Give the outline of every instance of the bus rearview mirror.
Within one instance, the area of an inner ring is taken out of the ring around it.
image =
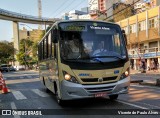
[[[122,30],[122,31],[125,41],[126,47],[127,45],[127,37],[125,33],[125,30]]]
[[[58,43],[58,37],[59,36],[55,35],[53,37],[53,43]]]

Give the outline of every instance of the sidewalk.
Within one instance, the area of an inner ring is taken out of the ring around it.
[[[130,69],[130,74],[132,75],[136,74],[140,75],[138,74],[147,75],[159,75],[160,77],[160,70],[152,71],[154,70],[146,71],[146,73],[141,73],[141,71],[135,70]]]
[[[145,80],[146,79],[132,80],[131,78],[131,83],[138,83],[142,85],[157,86],[159,86],[160,88],[160,70],[152,71],[154,70],[146,71],[146,73],[141,73],[141,71],[136,70],[132,70],[132,68],[130,72],[131,76],[133,76],[131,75],[146,77],[144,76],[152,77],[156,77],[159,79]]]

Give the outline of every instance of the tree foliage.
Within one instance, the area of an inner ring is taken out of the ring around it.
[[[25,65],[29,67],[30,67],[30,66],[32,62],[32,54],[33,46],[34,42],[32,40],[28,39],[23,39],[21,40],[20,41],[20,50],[18,54],[15,56],[17,56],[17,60],[19,61],[21,65]]]
[[[13,42],[4,41],[0,41],[0,60],[1,62],[0,63],[9,63],[9,61],[14,61],[15,60],[14,57],[14,52],[15,50],[14,49]]]

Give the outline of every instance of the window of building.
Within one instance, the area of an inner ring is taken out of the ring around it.
[[[144,44],[140,44],[140,53],[145,53],[144,46]]]
[[[149,52],[155,52],[155,50],[158,46],[158,42],[156,41],[152,42],[149,42]]]
[[[152,42],[149,42],[149,48],[157,47],[158,46],[158,42],[156,41]]]
[[[149,19],[149,28],[155,28],[157,23],[159,23],[157,21],[157,17],[156,17]]]
[[[135,33],[136,31],[136,24],[132,24],[131,26],[130,24],[130,33]]]
[[[139,21],[138,27],[139,25],[138,29],[140,30],[137,31],[141,31],[146,30],[146,21],[141,21],[140,23]]]

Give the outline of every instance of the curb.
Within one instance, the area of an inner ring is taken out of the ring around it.
[[[155,83],[151,83],[141,82],[138,84],[142,85],[146,85],[153,86],[159,87],[155,85],[157,84]]]
[[[129,83],[142,83],[144,81],[142,80],[133,80]]]
[[[153,81],[145,81],[138,83],[141,85],[146,85],[153,86],[160,87],[160,83],[159,85],[158,80],[156,81],[151,82]]]
[[[129,83],[139,83],[141,85],[146,85],[151,86],[160,87],[160,85],[157,79],[157,81],[153,81],[139,80],[133,80]]]

